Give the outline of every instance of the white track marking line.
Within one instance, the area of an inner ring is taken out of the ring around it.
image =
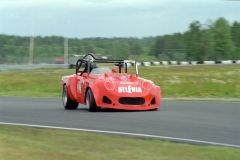
[[[88,129],[70,128],[62,127],[48,126],[40,125],[26,124],[12,123],[0,122],[0,125],[10,125],[21,126],[36,127],[40,128],[57,129],[67,130],[80,131],[90,132],[99,133],[113,134],[120,135],[124,135],[141,137],[152,138],[156,138],[162,140],[169,140],[173,142],[183,142],[191,144],[208,145],[220,146],[224,146],[236,148],[240,148],[240,146],[239,145],[235,145],[222,143],[213,142],[197,140],[181,138],[172,137],[162,136],[153,135],[143,134],[134,133],[120,132],[111,131],[95,130]]]

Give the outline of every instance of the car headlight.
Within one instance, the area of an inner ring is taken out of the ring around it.
[[[152,86],[152,83],[149,81],[144,81],[142,84],[142,88],[144,88],[146,90],[150,90]]]
[[[115,88],[115,84],[113,82],[107,81],[104,83],[105,88],[109,90],[113,90]]]

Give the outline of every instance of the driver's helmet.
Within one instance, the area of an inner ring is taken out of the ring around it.
[[[91,70],[95,68],[97,68],[97,64],[94,62],[90,62],[90,68]]]
[[[91,73],[92,69],[97,68],[97,65],[94,61],[93,57],[88,57],[90,64],[89,62],[90,66],[90,71]]]

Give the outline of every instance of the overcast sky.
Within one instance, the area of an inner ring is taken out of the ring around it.
[[[240,0],[231,1],[217,0],[0,0],[0,34],[16,35],[23,36],[49,36],[53,35],[62,36],[70,38],[108,37],[136,37],[140,38],[144,37],[171,34],[178,32],[182,33],[188,30],[188,27],[190,23],[196,20],[200,21],[202,24],[206,24],[210,20],[214,21],[220,17],[226,18],[230,24],[236,21],[240,22]]]

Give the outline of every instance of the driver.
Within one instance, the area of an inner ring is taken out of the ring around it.
[[[86,62],[84,72],[88,73],[89,75],[90,73],[94,68],[97,68],[97,64],[91,60],[90,59],[89,63],[87,64]],[[90,71],[88,71],[88,64],[91,65],[89,66],[90,70]]]

